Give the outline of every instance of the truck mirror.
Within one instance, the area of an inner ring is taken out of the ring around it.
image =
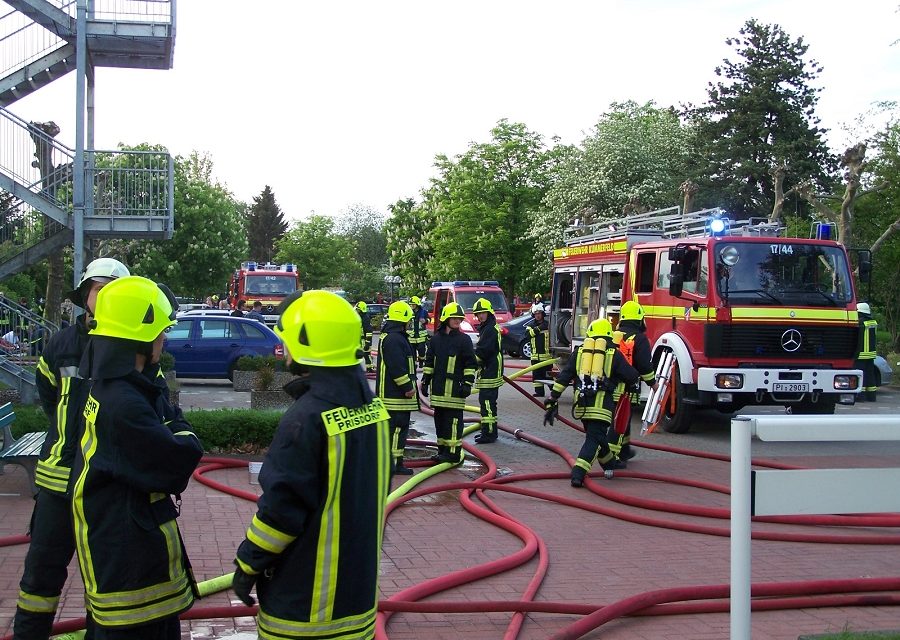
[[[680,297],[682,293],[683,289],[683,276],[679,273],[677,274],[671,274],[669,282],[669,294],[673,297]]]
[[[676,246],[674,247],[670,247],[668,251],[668,257],[671,262],[678,263],[683,261],[686,257],[687,252],[687,248],[683,246]]]

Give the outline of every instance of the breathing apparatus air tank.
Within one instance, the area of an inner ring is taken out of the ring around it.
[[[595,339],[591,337],[586,337],[581,348],[581,355],[578,375],[586,380],[590,377],[591,373],[595,344]]]
[[[602,337],[594,338],[594,353],[591,364],[591,376],[595,388],[598,386],[599,382],[604,376],[604,368],[607,345],[607,339]]]

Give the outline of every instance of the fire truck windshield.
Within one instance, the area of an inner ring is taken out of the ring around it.
[[[845,306],[852,298],[851,278],[844,252],[837,247],[784,241],[757,243],[728,241],[719,243],[714,250],[718,292],[721,298],[731,304],[741,304],[815,306]]]
[[[505,296],[499,291],[473,292],[463,292],[457,291],[455,295],[457,301],[463,308],[467,312],[472,312],[475,302],[480,298],[485,298],[490,302],[495,312],[507,312],[508,308]]]
[[[297,286],[296,277],[289,275],[253,275],[247,274],[245,282],[245,294],[249,296],[285,296],[294,292]]]

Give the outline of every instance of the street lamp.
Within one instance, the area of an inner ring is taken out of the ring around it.
[[[402,281],[401,277],[395,275],[393,276],[389,275],[384,277],[385,283],[389,285],[389,298],[390,302],[394,302],[394,285],[399,285]]]

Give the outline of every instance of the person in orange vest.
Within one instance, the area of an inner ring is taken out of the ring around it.
[[[646,335],[646,325],[644,321],[644,311],[641,305],[634,301],[627,301],[621,306],[620,317],[616,332],[619,336],[619,349],[626,361],[636,369],[642,380],[656,390],[655,371],[652,361],[651,346]],[[624,464],[636,455],[630,444],[630,423],[632,406],[640,404],[640,387],[638,382],[637,390],[621,390],[626,396],[623,407],[626,413],[621,419],[625,429],[620,434],[613,424],[609,434],[610,449]]]

